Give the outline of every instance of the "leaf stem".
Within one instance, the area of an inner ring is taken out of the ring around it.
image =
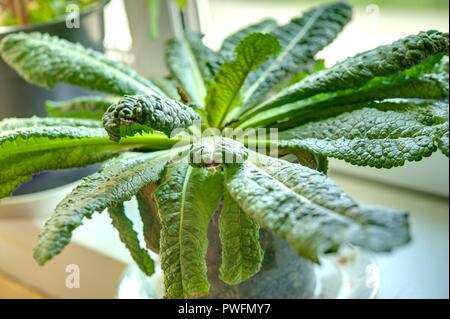
[[[156,150],[163,149],[167,149],[173,146],[181,140],[177,137],[171,138],[164,134],[155,133],[153,134],[146,134],[140,135],[138,134],[134,136],[130,137],[125,137],[121,139],[120,144],[136,144],[144,146],[148,146]]]
[[[151,134],[137,135],[130,137],[122,138],[119,144],[110,140],[107,136],[101,137],[102,136],[87,138],[60,138],[60,141],[50,140],[52,143],[35,143],[26,145],[26,147],[18,147],[14,149],[7,149],[7,156],[10,156],[14,154],[28,153],[61,148],[66,148],[91,145],[106,145],[117,146],[118,149],[125,148],[134,148],[147,147],[153,150],[158,150],[167,149],[179,142],[179,138],[170,138],[162,133],[160,134]],[[0,159],[3,157],[0,149]]]

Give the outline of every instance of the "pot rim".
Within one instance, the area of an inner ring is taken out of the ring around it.
[[[66,13],[65,15],[61,16],[46,23],[41,23],[22,26],[15,25],[11,26],[0,26],[0,38],[12,33],[21,32],[25,32],[38,31],[43,28],[60,24],[65,22],[67,15]],[[111,0],[98,0],[98,2],[90,7],[80,12],[80,18],[87,16],[93,13],[103,9]]]
[[[76,181],[42,191],[19,195],[12,196],[1,199],[0,206],[20,205],[34,202],[37,200],[45,200],[53,197],[61,192],[68,190],[66,189],[71,189],[78,185],[81,181],[81,179]]]

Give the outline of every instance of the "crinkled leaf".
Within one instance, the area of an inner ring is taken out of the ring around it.
[[[89,96],[82,97],[78,97],[70,100],[62,101],[45,101],[45,108],[49,117],[78,118],[101,120],[103,115],[110,105],[117,102],[118,98],[111,97]]]
[[[226,283],[231,285],[235,285],[253,276],[260,270],[264,254],[259,242],[259,225],[240,209],[238,205],[225,189],[223,204],[219,219],[219,231],[221,243],[222,259],[219,278]]]
[[[167,45],[166,56],[167,64],[170,68],[171,72],[181,85],[186,92],[191,101],[197,105],[204,106],[206,94],[206,82],[210,80],[213,75],[210,67],[209,62],[213,63],[216,58],[214,52],[203,44],[202,40],[203,34],[196,32],[191,32],[170,40]]]
[[[144,274],[148,276],[152,275],[154,272],[154,262],[149,255],[146,249],[142,248],[139,241],[138,235],[133,228],[133,224],[131,220],[126,216],[124,207],[123,203],[119,203],[121,204],[114,205],[108,208],[108,212],[110,217],[112,221],[112,225],[116,228],[119,234],[121,240],[125,245],[132,257],[135,262]]]
[[[294,102],[321,93],[360,87],[377,77],[384,77],[392,75],[419,64],[434,55],[437,54],[447,53],[449,43],[448,34],[437,31],[426,31],[415,35],[411,35],[387,45],[380,46],[372,50],[358,54],[341,62],[330,68],[314,74],[295,85],[286,89],[275,96],[271,99],[263,103],[259,109],[264,109]]]
[[[352,243],[376,251],[389,251],[396,247],[407,243],[409,239],[407,214],[383,208],[368,207],[357,204],[324,174],[300,165],[260,155],[257,164],[248,161],[240,166],[226,168],[225,175],[227,189],[243,211],[248,214],[263,227],[273,231],[289,242],[298,254],[318,262],[318,254],[334,252],[344,243]]]
[[[105,131],[100,126],[100,121],[69,119],[31,118],[29,119],[6,119],[0,122],[0,198],[9,196],[16,187],[32,178],[33,174],[46,170],[80,167],[102,161],[116,155],[121,151],[139,146],[139,144],[129,143],[117,144],[110,141]]]
[[[205,258],[208,243],[207,232],[209,222],[217,207],[222,191],[222,182],[220,173],[212,173],[204,168],[194,168],[186,163],[175,163],[167,166],[165,173],[158,188],[153,194],[158,206],[162,226],[160,246],[161,265],[164,273],[165,298],[193,298],[207,295],[209,288]]]
[[[34,257],[39,264],[43,264],[61,252],[70,241],[73,230],[82,224],[84,218],[89,218],[96,212],[101,212],[107,208],[129,200],[141,189],[150,183],[158,180],[161,172],[170,158],[170,151],[160,151],[148,153],[125,153],[105,163],[98,172],[86,178],[68,195],[57,205],[54,213],[45,224],[34,251]]]
[[[250,73],[254,70],[271,56],[276,54],[281,49],[276,38],[268,34],[254,33],[243,39],[236,49],[236,56],[234,60],[223,64],[211,83],[209,87],[208,94],[206,100],[206,108],[209,124],[214,127],[220,127],[225,119],[226,115],[236,107],[242,105],[242,91],[245,83]]]
[[[366,165],[381,168],[389,168],[402,165],[407,161],[418,161],[425,157],[429,156],[437,149],[436,145],[443,134],[448,133],[448,105],[444,102],[435,102],[405,103],[388,103],[383,111],[383,104],[377,106],[381,109],[365,108],[331,118],[306,124],[296,128],[279,133],[279,148],[298,149],[344,160],[357,165]],[[397,106],[398,112],[393,108]]]
[[[321,50],[331,42],[349,21],[351,17],[351,8],[347,3],[340,2],[330,4],[321,6],[306,12],[299,18],[295,18],[285,25],[279,27],[272,31],[272,34],[276,36],[282,47],[280,54],[266,63],[260,70],[253,75],[248,87],[245,92],[244,100],[246,104],[250,106],[254,104],[268,93],[278,84],[284,81],[299,72],[307,70],[310,65],[314,62],[314,56]]]
[[[30,118],[6,118],[0,121],[0,132],[9,131],[19,129],[34,128],[53,127],[64,126],[88,128],[101,128],[102,126],[101,122],[96,120],[88,119],[59,118],[43,118],[34,116]]]
[[[126,96],[122,98],[116,103],[110,106],[103,116],[103,125],[112,140],[119,141],[121,137],[132,136],[137,133],[148,132],[155,130],[163,132],[169,136],[171,131],[176,128],[186,128],[193,124],[193,122],[201,119],[193,109],[188,107],[181,103],[175,101],[168,98],[156,96],[136,95],[134,96]]]
[[[101,53],[85,48],[79,44],[74,44],[62,39],[45,34],[37,33],[13,33],[2,40],[0,44],[0,51],[3,59],[21,75],[24,79],[33,84],[47,88],[52,88],[59,83],[65,83],[79,86],[94,90],[105,92],[118,95],[131,94],[164,95],[161,91],[148,80],[140,76],[134,71],[107,59]]]
[[[157,186],[155,183],[153,183],[146,186],[139,191],[136,195],[139,210],[141,219],[143,223],[143,231],[144,237],[147,247],[156,253],[159,253],[160,239],[161,224],[159,216],[158,209],[156,203],[153,199],[152,195]]]
[[[277,26],[276,20],[271,19],[266,19],[241,29],[225,38],[219,51],[219,55],[222,62],[228,61],[233,59],[237,47],[242,40],[251,34],[256,33],[269,33],[273,31]]]
[[[289,78],[281,82],[275,86],[272,90],[272,92],[277,93],[290,86],[304,79],[311,74],[315,73],[324,69],[325,69],[325,60],[321,59],[317,59],[319,60],[313,60],[307,65],[303,66],[304,70],[294,74]]]
[[[265,125],[276,126],[280,128],[287,128],[311,121],[336,115],[346,111],[355,110],[362,102],[377,101],[385,99],[400,98],[443,99],[448,99],[448,75],[441,73],[434,73],[436,66],[440,64],[441,56],[439,54],[431,57],[422,63],[416,66],[398,73],[392,76],[376,78],[359,88],[355,89],[349,89],[328,93],[324,93],[293,103],[270,109],[266,111],[249,113],[242,117],[243,127]]]

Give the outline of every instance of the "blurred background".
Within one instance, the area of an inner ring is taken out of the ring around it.
[[[110,0],[84,4],[80,28],[70,33],[37,21],[37,27],[106,52],[109,58],[129,65],[145,76],[165,76],[167,72],[164,62],[164,46],[167,39],[186,30],[199,30],[205,34],[204,41],[211,48],[218,49],[223,39],[234,31],[265,18],[273,18],[283,24],[307,9],[331,1],[314,0],[197,0],[182,1],[162,0]],[[355,198],[364,202],[406,209],[411,212],[413,242],[408,246],[390,255],[376,257],[382,271],[382,284],[378,297],[383,298],[448,298],[448,229],[449,161],[443,155],[437,153],[419,163],[409,163],[403,167],[389,170],[355,167],[340,161],[331,161],[330,175]],[[57,175],[46,179],[61,181],[58,189],[49,193],[27,194],[22,198],[13,198],[0,204],[0,297],[26,296],[26,291],[37,296],[76,297],[113,297],[121,271],[130,259],[104,215],[97,215],[75,234],[75,244],[56,261],[45,269],[35,267],[29,250],[34,242],[34,235],[45,217],[68,188],[60,185],[74,181]],[[318,55],[329,66],[354,54],[423,30],[435,29],[449,32],[449,2],[445,0],[349,0],[354,7],[353,19],[335,41]],[[12,100],[17,94],[11,94],[10,101],[0,100],[0,118],[13,115],[25,104],[26,108],[15,115],[43,114],[42,100],[46,98],[63,99],[81,94],[69,87],[58,87],[50,93],[41,91],[20,96],[33,96],[32,101]],[[86,279],[81,289],[69,291],[63,284],[66,264],[71,262],[82,263],[86,278],[92,278],[97,284],[92,284]],[[5,34],[18,31],[20,27],[3,25],[0,14],[0,38]],[[2,69],[0,63],[0,89],[13,76]],[[32,89],[19,82],[18,92]],[[23,229],[28,229],[28,235],[19,239]],[[87,173],[77,171],[75,179]],[[179,10],[179,4],[184,5],[183,12]],[[19,214],[25,218],[14,219]],[[41,100],[33,97],[43,95]],[[101,270],[108,267],[108,273]],[[1,0],[2,5],[9,1]],[[12,103],[19,105],[11,108]]]

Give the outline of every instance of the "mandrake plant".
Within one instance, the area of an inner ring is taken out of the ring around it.
[[[429,156],[438,149],[448,156],[448,34],[437,31],[421,32],[349,58],[328,68],[314,56],[334,39],[351,18],[351,9],[346,3],[334,3],[315,8],[281,26],[269,19],[236,32],[225,39],[220,50],[216,52],[203,45],[201,33],[187,33],[168,42],[166,60],[171,75],[166,78],[147,79],[126,67],[106,59],[102,54],[45,34],[11,34],[0,43],[2,58],[30,83],[49,88],[59,83],[67,83],[107,93],[104,97],[81,97],[66,102],[47,102],[48,118],[11,118],[0,121],[0,197],[7,197],[18,186],[40,171],[77,167],[105,161],[98,172],[86,178],[58,204],[42,231],[34,251],[35,260],[42,265],[61,252],[70,241],[72,232],[96,212],[107,211],[135,262],[145,274],[152,275],[155,265],[146,248],[140,246],[137,234],[124,211],[123,203],[135,196],[138,201],[146,247],[161,256],[166,298],[188,298],[208,296],[209,287],[205,257],[208,245],[207,230],[214,213],[220,209],[218,226],[221,246],[220,278],[225,284],[236,285],[250,278],[260,270],[264,255],[259,238],[260,227],[277,234],[289,243],[298,255],[318,263],[320,254],[336,252],[342,244],[349,243],[378,252],[389,251],[410,241],[406,212],[362,205],[356,202],[326,176],[328,157],[340,159],[356,165],[390,169]],[[201,141],[180,145],[180,135],[172,133],[182,127],[191,132],[195,121],[201,121],[200,131],[210,128],[228,129],[278,128],[278,139],[263,141],[278,150],[279,158],[247,150],[249,139],[240,142],[215,136],[216,148]],[[173,150],[178,154],[200,155],[200,162],[173,160]],[[229,163],[220,160],[221,156],[231,155],[242,160]]]

